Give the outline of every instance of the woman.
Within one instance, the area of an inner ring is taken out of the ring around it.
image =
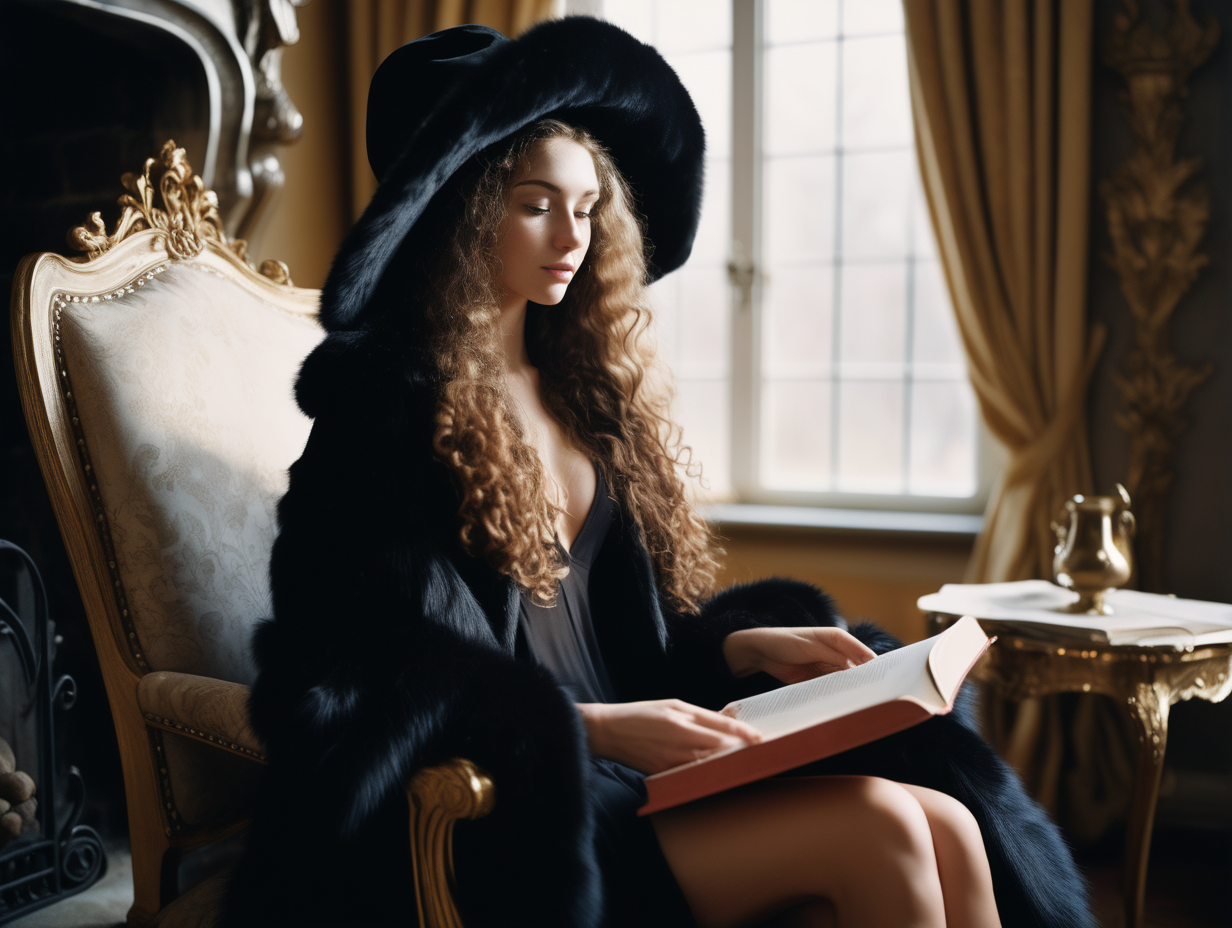
[[[743,693],[866,660],[873,651],[845,631],[820,592],[781,580],[708,597],[715,569],[704,527],[685,501],[664,413],[644,388],[644,279],[684,263],[696,225],[702,142],[697,116],[675,76],[654,52],[606,23],[571,20],[541,26],[514,43],[478,27],[462,27],[404,46],[378,72],[369,100],[369,153],[382,187],[335,262],[321,305],[329,336],[304,365],[296,395],[315,426],[283,502],[271,570],[276,619],[261,626],[255,645],[260,672],[250,711],[272,759],[243,863],[232,885],[232,921],[256,924],[405,924],[410,917],[404,785],[415,770],[458,755],[473,759],[497,782],[496,811],[456,833],[457,895],[466,923],[511,925],[794,924],[909,925],[1090,924],[1081,886],[1058,835],[991,751],[962,721],[945,717],[830,762],[834,775],[762,783],[639,821],[640,776],[757,737],[753,730],[712,710]],[[644,211],[654,265],[647,271],[633,200]]]

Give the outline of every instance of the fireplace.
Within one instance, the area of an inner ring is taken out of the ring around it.
[[[57,767],[54,718],[57,709],[70,709],[77,693],[74,681],[67,675],[56,676],[53,669],[57,640],[48,612],[42,580],[32,560],[20,547],[0,540],[0,925],[92,886],[105,870],[105,855],[96,831],[77,822],[86,796],[82,777],[74,766],[65,771]]]

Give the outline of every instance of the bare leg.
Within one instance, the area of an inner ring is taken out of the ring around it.
[[[988,859],[978,824],[967,808],[951,796],[931,789],[902,783],[903,788],[916,798],[926,815],[933,838],[937,867],[944,898],[946,922],[949,928],[1000,928],[1001,924],[995,902]]]
[[[945,928],[945,908],[932,833],[920,802],[898,783],[874,777],[809,777],[765,781],[654,815],[653,822],[665,856],[701,928],[733,928],[777,917],[795,928],[833,924],[833,915],[844,928]]]

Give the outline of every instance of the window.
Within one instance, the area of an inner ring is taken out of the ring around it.
[[[571,4],[573,11],[601,15],[662,51],[697,102],[707,133],[707,189],[698,241],[687,265],[654,286],[660,350],[676,375],[675,414],[716,498],[762,503],[960,511],[980,509],[990,481],[981,468],[979,419],[919,180],[912,133],[901,0],[593,0]]]

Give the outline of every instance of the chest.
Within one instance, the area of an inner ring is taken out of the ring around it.
[[[545,407],[540,394],[538,377],[509,377],[509,386],[527,441],[535,450],[543,468],[547,501],[558,510],[556,526],[558,540],[569,549],[581,529],[594,501],[597,485],[594,465],[573,443],[565,431]]]

